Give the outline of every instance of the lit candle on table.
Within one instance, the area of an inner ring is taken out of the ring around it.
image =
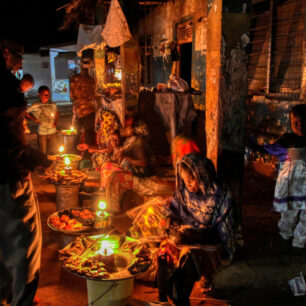
[[[62,155],[64,151],[64,147],[62,146],[60,146],[59,149],[60,155]]]
[[[65,174],[70,175],[72,174],[72,168],[70,166],[71,161],[70,160],[68,157],[65,157],[64,161],[66,166],[65,167]]]
[[[104,239],[101,243],[100,249],[97,253],[101,255],[101,260],[108,266],[111,270],[114,265],[114,250],[112,245],[109,241],[105,240]]]
[[[101,200],[98,204],[98,211],[96,211],[96,215],[95,228],[100,229],[104,229],[108,228],[111,224],[111,220],[110,215],[109,213],[104,211],[107,205],[106,206],[106,202],[102,201]]]

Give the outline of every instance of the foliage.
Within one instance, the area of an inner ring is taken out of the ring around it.
[[[96,6],[100,5],[104,0],[72,0],[64,6],[59,9],[65,9],[65,15],[63,20],[63,24],[61,25],[60,30],[67,30],[73,26],[78,29],[79,24],[85,24],[94,25],[95,12]]]

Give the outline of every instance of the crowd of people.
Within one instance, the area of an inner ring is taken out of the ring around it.
[[[133,216],[133,224],[126,234],[138,238],[142,236],[159,236],[160,244],[155,260],[155,277],[159,291],[160,302],[167,302],[169,297],[176,305],[189,305],[189,297],[195,282],[202,278],[205,287],[209,287],[216,272],[222,267],[231,263],[238,247],[243,245],[240,226],[232,193],[226,183],[219,180],[214,166],[191,138],[181,135],[173,139],[172,150],[173,169],[175,176],[175,184],[156,175],[149,143],[148,129],[133,110],[129,110],[123,127],[115,112],[103,109],[96,111],[94,85],[88,73],[88,62],[83,59],[82,72],[80,76],[73,79],[71,85],[71,93],[79,129],[83,133],[83,137],[78,138],[77,149],[91,160],[95,169],[101,173],[101,188],[105,193],[111,210],[115,213],[124,213],[121,200],[128,189],[142,195],[148,201],[138,208],[138,213]],[[35,84],[31,76],[24,76],[23,80],[18,80],[13,73],[21,68],[22,46],[15,42],[4,39],[1,43],[0,76],[4,97],[11,97],[2,101],[0,108],[0,158],[2,173],[0,177],[0,246],[1,264],[9,273],[11,281],[11,305],[32,305],[38,285],[42,236],[38,205],[30,174],[37,167],[46,168],[52,166],[46,154],[55,152],[58,116],[56,104],[50,101],[50,89],[42,85],[38,91],[40,100],[27,107],[23,94]],[[306,248],[306,163],[306,104],[301,104],[292,108],[290,115],[292,133],[283,134],[277,142],[260,146],[251,139],[247,142],[252,149],[277,156],[279,160],[279,166],[273,205],[274,210],[281,213],[281,218],[278,224],[281,237],[285,239],[292,239],[293,247]],[[38,126],[38,151],[25,145],[24,136],[24,118],[35,121]],[[207,251],[202,245],[214,246],[213,257],[208,258]],[[81,81],[81,76],[86,78],[86,82]],[[158,200],[152,201],[155,196]]]

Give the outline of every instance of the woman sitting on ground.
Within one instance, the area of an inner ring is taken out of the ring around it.
[[[147,129],[145,124],[135,120],[131,124],[127,124],[125,128],[121,130],[121,136],[127,137],[122,146],[112,157],[112,159],[102,165],[101,170],[101,186],[105,191],[107,200],[109,204],[109,209],[114,212],[122,213],[122,199],[125,193],[130,190],[142,197],[150,197],[160,195],[171,195],[174,188],[174,184],[166,181],[156,176],[153,176],[154,172],[150,160],[150,151],[147,139]]]
[[[214,265],[220,268],[225,262],[221,258],[228,262],[232,261],[236,246],[236,226],[234,219],[232,196],[229,190],[217,180],[214,167],[210,160],[199,153],[192,153],[183,156],[179,164],[177,175],[177,185],[175,195],[169,206],[167,214],[166,238],[161,244],[158,257],[158,267],[157,276],[160,302],[166,302],[168,296],[178,305],[189,305],[189,297],[195,282],[203,276],[207,282],[211,282],[213,273],[218,272],[212,268],[212,264],[204,250],[194,250],[186,246],[182,248],[183,244],[193,245],[198,244],[221,245],[221,253],[215,252]]]

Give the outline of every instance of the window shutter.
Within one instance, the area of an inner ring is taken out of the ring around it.
[[[275,98],[298,99],[301,91],[303,58],[304,12],[305,1],[295,0],[253,0],[252,4],[251,37],[248,71],[248,85],[249,95],[264,94]]]
[[[178,24],[177,27],[177,38],[178,44],[183,44],[192,42],[193,31],[192,26],[193,25],[192,20],[189,20]]]

